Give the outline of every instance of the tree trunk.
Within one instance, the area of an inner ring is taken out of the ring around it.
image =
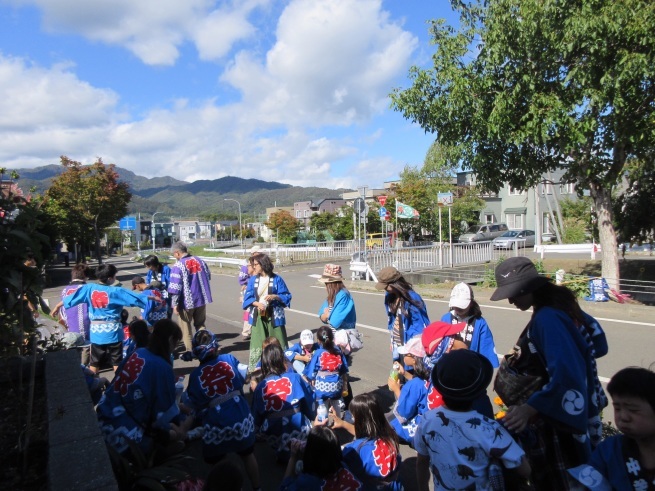
[[[611,190],[597,186],[596,184],[591,184],[590,188],[596,209],[598,224],[599,238],[602,249],[602,275],[606,280],[610,287],[620,291],[620,278],[618,248],[615,230],[613,226],[613,216],[611,200]]]
[[[102,257],[100,243],[100,235],[97,224],[97,215],[94,223],[95,243],[95,252],[98,263],[100,266],[102,263]]]

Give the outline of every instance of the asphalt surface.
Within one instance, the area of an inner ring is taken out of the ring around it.
[[[353,393],[374,392],[387,411],[392,407],[393,398],[386,385],[391,362],[382,293],[375,290],[372,283],[360,282],[346,282],[356,301],[359,329],[364,335],[364,349],[355,354],[350,371]],[[598,360],[601,381],[606,382],[618,369],[631,365],[648,366],[655,361],[652,348],[655,335],[654,307],[623,304],[582,302],[583,309],[598,319],[606,330],[611,354]],[[243,362],[247,362],[249,343],[241,338],[242,312],[238,298],[237,269],[227,268],[213,268],[212,287],[214,301],[208,308],[208,328],[218,334],[223,352],[230,352]],[[293,296],[291,308],[287,309],[287,329],[290,343],[297,342],[301,329],[317,329],[321,324],[317,317],[317,311],[325,296],[324,287],[316,281],[323,268],[323,264],[297,265],[275,268],[286,281]],[[529,318],[529,312],[520,312],[506,302],[489,302],[492,290],[474,287],[475,296],[493,332],[498,354],[502,354],[510,350]],[[255,451],[260,467],[263,489],[277,489],[285,469],[275,463],[275,456],[265,443],[257,443]],[[432,285],[415,285],[426,301],[430,318],[436,320],[447,311],[450,288],[436,288]],[[58,302],[62,286],[67,283],[69,268],[56,267],[49,271],[52,284],[44,294],[52,306]],[[145,274],[145,267],[126,258],[114,257],[107,259],[119,268],[118,279],[128,286],[134,274]],[[407,489],[415,489],[415,473],[416,454],[409,446],[402,446],[403,463],[401,469]],[[174,367],[177,376],[189,374],[196,364],[176,360]],[[189,470],[196,475],[204,476],[209,469],[200,459]],[[186,453],[200,458],[200,441],[189,443]],[[612,420],[612,408],[605,410],[604,418]],[[348,441],[348,436],[339,434],[343,444]],[[348,263],[343,261],[344,274],[347,275]],[[237,457],[229,458],[243,468]],[[247,478],[244,489],[250,489]]]

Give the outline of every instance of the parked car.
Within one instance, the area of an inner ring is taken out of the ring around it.
[[[510,230],[495,238],[492,242],[494,249],[514,249],[518,247],[530,247],[534,246],[536,236],[534,230]]]
[[[498,223],[496,224],[479,224],[470,226],[465,233],[459,236],[458,242],[463,243],[467,243],[491,240],[499,236],[508,230],[507,224],[502,223]]]

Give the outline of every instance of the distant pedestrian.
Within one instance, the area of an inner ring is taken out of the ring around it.
[[[192,351],[192,335],[198,330],[206,327],[206,305],[212,302],[212,297],[210,284],[211,274],[207,265],[204,261],[188,253],[187,246],[182,242],[175,242],[170,251],[177,261],[171,269],[170,282],[168,289],[174,313],[178,314],[183,335],[183,341],[187,351]]]

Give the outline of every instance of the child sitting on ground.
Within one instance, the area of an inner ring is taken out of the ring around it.
[[[607,390],[612,398],[616,427],[623,433],[607,438],[598,445],[591,457],[589,463],[569,470],[570,474],[589,489],[596,490],[606,490],[615,489],[620,490],[655,489],[655,372],[641,367],[629,367],[621,370],[614,375],[607,386]]]
[[[319,344],[314,342],[314,337],[312,331],[308,329],[301,331],[299,342],[288,348],[285,352],[286,359],[291,363],[296,372],[302,375],[306,365],[311,361],[314,352],[319,348]]]
[[[262,364],[261,357],[256,365],[255,370],[249,372],[246,378],[246,382],[249,383],[250,388],[253,393],[258,384],[262,379],[262,372],[261,368]],[[272,344],[282,347],[279,341],[275,336],[268,336],[262,343],[262,354],[264,349],[264,348]],[[285,364],[288,373],[294,373],[295,371],[290,362],[285,358]]]
[[[530,468],[524,452],[500,423],[486,417],[472,409],[473,402],[480,394],[485,392],[492,378],[494,368],[486,357],[469,350],[456,350],[442,355],[431,373],[432,383],[442,396],[444,405],[425,413],[414,436],[414,446],[418,454],[416,471],[419,491],[429,490],[429,471],[433,472],[434,490],[453,489],[469,489],[486,490],[491,489],[489,474],[491,459],[497,459],[508,469],[514,469],[521,477],[529,478]]]
[[[310,362],[306,367],[303,374],[306,379],[310,381],[314,389],[317,401],[323,400],[328,408],[332,406],[341,418],[345,407],[342,393],[347,386],[348,376],[348,367],[346,358],[339,348],[335,345],[333,331],[329,326],[325,325],[318,328],[317,337],[320,347],[314,354]]]

